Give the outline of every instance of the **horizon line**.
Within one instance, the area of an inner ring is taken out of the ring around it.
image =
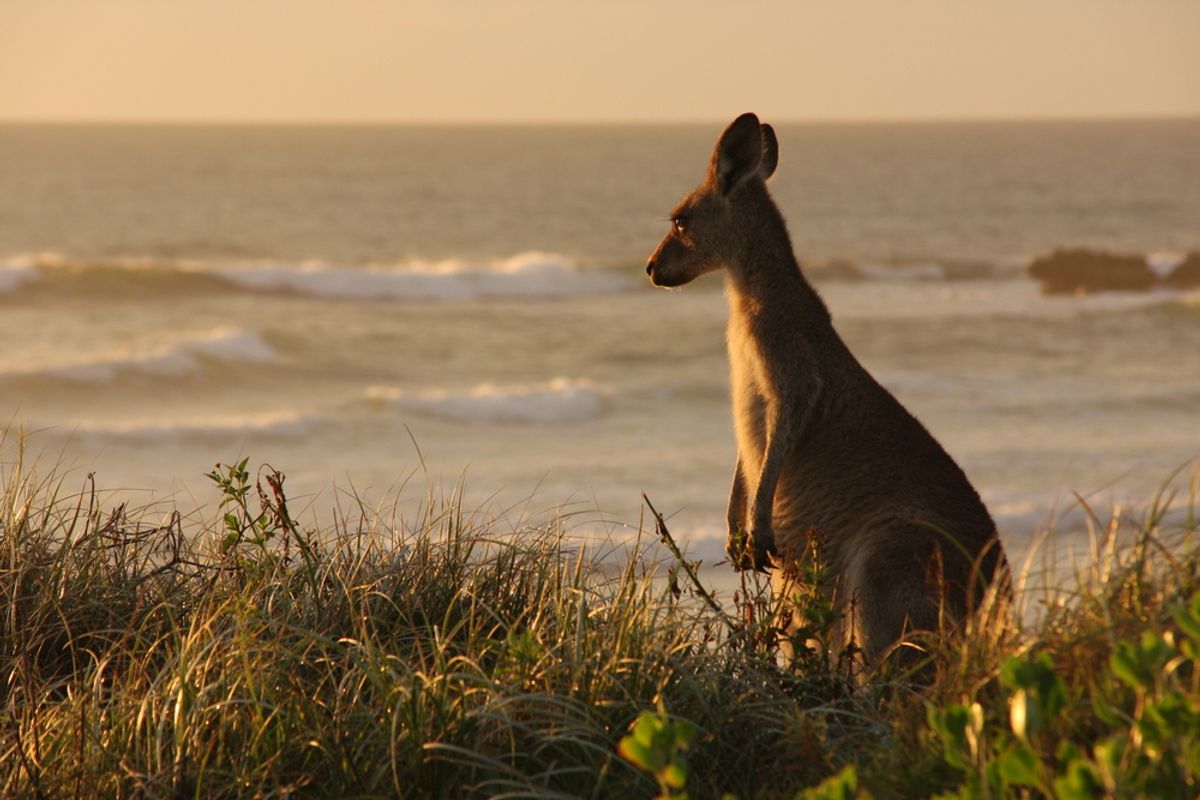
[[[720,125],[728,121],[725,117],[698,117],[669,119],[532,117],[526,118],[429,118],[409,119],[396,117],[340,118],[325,119],[301,117],[266,118],[238,117],[132,117],[0,116],[0,125],[57,126],[113,126],[181,127],[188,126],[236,127],[582,127],[632,127]],[[1067,115],[959,115],[900,117],[766,117],[773,125],[924,125],[1119,122],[1167,122],[1200,120],[1200,112],[1172,113],[1106,113]]]

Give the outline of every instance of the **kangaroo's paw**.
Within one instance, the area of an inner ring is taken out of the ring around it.
[[[750,532],[749,537],[753,560],[753,569],[760,572],[768,572],[773,565],[772,556],[777,555],[777,551],[773,529],[769,526],[758,526]]]
[[[730,533],[726,545],[726,551],[736,571],[754,570],[760,572],[768,572],[773,565],[772,556],[777,555],[773,530],[769,526],[756,528],[752,531],[747,531],[739,526],[737,530]]]

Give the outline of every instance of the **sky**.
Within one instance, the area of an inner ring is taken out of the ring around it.
[[[745,0],[735,3],[710,0],[213,0],[0,0],[0,120],[239,122],[674,122],[724,119],[748,108],[776,120],[823,121],[1179,116],[1200,116],[1200,0]]]

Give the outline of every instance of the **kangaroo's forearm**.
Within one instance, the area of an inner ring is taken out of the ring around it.
[[[781,418],[774,426],[769,437],[751,509],[751,522],[756,529],[770,525],[775,492],[786,455],[791,450],[793,438],[792,426],[785,418]]]
[[[789,403],[779,403],[770,409],[765,453],[750,513],[752,524],[756,527],[770,524],[776,488],[785,463],[809,427],[817,402],[817,391],[811,391]]]
[[[728,531],[732,534],[736,532],[740,526],[745,526],[747,494],[742,460],[740,454],[735,465],[727,512]]]

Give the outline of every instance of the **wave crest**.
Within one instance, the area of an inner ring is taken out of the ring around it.
[[[0,379],[48,377],[79,382],[103,382],[115,380],[119,373],[131,371],[160,376],[181,376],[202,371],[204,358],[261,363],[277,360],[278,355],[258,333],[233,326],[221,326],[207,331],[178,336],[165,342],[141,343],[94,354],[84,358],[0,367]]]
[[[34,258],[23,256],[16,256],[0,262],[0,293],[11,291],[27,283],[37,280],[40,276],[39,265]]]
[[[79,420],[74,423],[74,430],[86,436],[154,441],[183,438],[224,440],[248,435],[293,438],[305,437],[321,421],[319,417],[293,409],[284,409],[256,414],[167,418],[139,418],[111,421]]]
[[[212,273],[241,287],[259,291],[285,292],[317,297],[360,300],[468,300],[487,297],[556,297],[616,291],[628,285],[623,278],[612,273],[579,270],[569,261],[553,254],[529,252],[498,261],[473,262],[454,259],[441,261],[416,261],[398,265],[373,265],[363,268],[345,268],[318,262],[307,262],[297,265],[276,264],[215,269]]]
[[[369,402],[385,403],[436,416],[475,423],[503,423],[536,424],[579,422],[598,417],[603,410],[605,390],[588,380],[559,377],[545,383],[509,385],[505,386],[485,383],[465,391],[430,390],[413,392],[397,387],[378,386],[368,388],[364,396]]]
[[[551,253],[531,251],[496,260],[449,259],[437,261],[423,260],[355,266],[315,260],[296,262],[267,261],[246,263],[156,259],[151,257],[76,259],[52,252],[13,257],[0,263],[0,292],[8,292],[40,279],[49,280],[48,291],[117,297],[139,294],[168,294],[240,291],[330,299],[404,301],[457,301],[484,298],[549,298],[622,291],[634,285],[627,275],[599,269],[579,269],[569,258]]]

